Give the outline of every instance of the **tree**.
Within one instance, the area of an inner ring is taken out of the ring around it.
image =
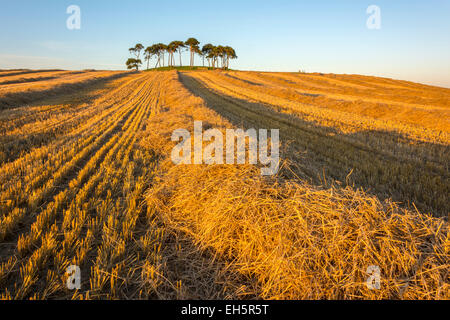
[[[200,51],[198,46],[200,43],[197,39],[193,38],[189,38],[185,43],[185,45],[189,47],[190,53],[190,66],[192,67],[194,64],[194,55],[195,53]]]
[[[211,59],[207,57],[210,55],[211,51],[214,47],[212,44],[208,43],[202,47],[202,53],[203,57],[206,57],[208,61],[208,66],[210,67],[211,65],[210,60]]]
[[[220,45],[217,48],[217,54],[219,58],[220,56],[221,60],[222,68],[224,68],[225,62],[224,64],[226,54],[225,49],[226,48]]]
[[[139,72],[139,65],[143,63],[142,62],[140,59],[130,58],[129,58],[126,63],[128,69],[131,69],[135,68],[137,72],[138,70]]]
[[[134,46],[136,47],[129,48],[129,52],[134,55],[135,55],[136,60],[137,59],[139,59],[141,50],[145,48],[144,47],[142,44],[139,43]]]
[[[135,58],[129,58],[126,63],[128,69],[132,69],[135,68],[138,72],[139,68],[139,65],[143,62],[139,59],[141,51],[144,47],[142,44],[139,43],[134,46],[136,47],[129,48],[130,55],[131,54],[135,56]]]
[[[225,47],[226,59],[226,68],[229,69],[229,63],[230,59],[236,59],[238,58],[235,51],[232,47],[227,46]]]
[[[151,46],[151,51],[154,53],[152,54],[157,56],[157,61],[155,65],[155,68],[159,67],[157,66],[161,67],[161,58],[163,58],[163,66],[164,64],[164,51],[166,50],[166,46],[164,44],[160,43],[159,43]]]
[[[148,61],[147,62],[147,71],[149,68],[149,63],[151,58],[154,54],[153,49],[153,47],[147,47],[144,51],[144,60]]]
[[[166,46],[166,49],[169,55],[168,60],[168,66],[170,67],[174,65],[174,59],[173,54],[175,51],[175,49],[172,41],[170,44]]]
[[[186,47],[184,42],[182,41],[173,41],[168,45],[171,45],[174,50],[174,52],[178,51],[179,53],[180,62],[180,66],[182,66],[182,59],[181,57],[182,49]]]
[[[175,64],[174,52],[179,51],[180,59],[180,66],[182,66],[182,61],[181,56],[182,48],[186,47],[185,46],[184,42],[180,41],[172,41],[168,46],[168,51],[169,51],[172,58],[172,64],[170,65],[174,66]]]
[[[208,56],[207,57],[211,59],[212,63],[212,68],[216,68],[217,60],[220,55],[220,51],[219,47],[215,46],[213,46]]]
[[[167,45],[161,43],[158,44],[159,46],[162,57],[163,65],[164,68],[165,64],[165,52],[167,51],[168,47]]]
[[[202,52],[198,46],[194,47],[193,50],[194,54],[199,54],[197,55],[202,56]],[[204,65],[204,62],[203,63]]]
[[[211,67],[214,68],[214,47],[212,48],[211,49],[206,57],[207,57],[208,61],[212,62],[211,63]]]

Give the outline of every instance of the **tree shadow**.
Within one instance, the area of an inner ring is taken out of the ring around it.
[[[436,216],[446,217],[450,211],[448,196],[450,192],[450,176],[448,164],[450,160],[450,149],[448,145],[428,142],[419,142],[397,132],[378,130],[361,130],[346,134],[336,128],[323,126],[311,121],[307,121],[295,115],[283,113],[274,106],[251,102],[212,91],[199,81],[189,75],[179,73],[179,78],[186,88],[204,100],[209,107],[238,127],[249,128],[280,129],[281,157],[289,161],[292,172],[279,172],[289,178],[298,177],[316,185],[327,187],[331,185],[349,185],[356,188],[362,187],[366,192],[376,195],[382,200],[389,198],[414,211],[416,206],[421,212],[430,213]]]

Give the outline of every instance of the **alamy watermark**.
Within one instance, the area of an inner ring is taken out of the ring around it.
[[[373,30],[377,30],[381,29],[381,10],[379,6],[375,5],[371,5],[366,9],[366,13],[371,16],[369,16],[366,22],[366,25],[368,29]]]
[[[370,265],[366,270],[366,272],[369,276],[366,281],[366,283],[367,287],[371,290],[379,290],[381,287],[381,272],[379,266],[374,265]]]
[[[66,12],[66,13],[71,15],[66,19],[66,25],[69,30],[77,30],[81,29],[81,10],[79,6],[77,5],[71,5],[67,7]]]
[[[173,163],[178,164],[246,164],[246,147],[248,141],[248,164],[255,164],[259,163],[264,166],[261,170],[261,175],[273,175],[277,173],[279,168],[279,129],[270,129],[270,152],[269,154],[268,129],[261,129],[257,130],[252,128],[245,131],[242,129],[226,129],[225,142],[225,147],[223,133],[217,129],[209,129],[203,133],[202,121],[194,121],[194,136],[191,140],[191,133],[185,129],[178,129],[173,131],[171,140],[180,142],[172,149],[171,156]],[[203,149],[203,142],[212,142],[207,145]],[[224,159],[224,147],[225,149],[225,162]],[[192,148],[194,153],[192,158]]]
[[[75,265],[70,265],[66,270],[68,277],[66,281],[67,288],[70,290],[81,289],[81,271],[79,266]]]

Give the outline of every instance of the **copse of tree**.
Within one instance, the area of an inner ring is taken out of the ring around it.
[[[152,57],[156,57],[156,61],[155,68],[161,67],[165,67],[165,53],[168,52],[168,62],[167,64],[170,68],[175,66],[175,59],[174,54],[178,51],[180,60],[179,65],[182,66],[182,59],[181,54],[184,48],[188,47],[190,54],[190,66],[193,67],[196,53],[203,58],[203,66],[205,66],[205,57],[208,62],[208,67],[216,68],[229,69],[230,59],[238,59],[235,50],[229,46],[215,46],[210,43],[206,44],[200,49],[198,40],[194,38],[190,38],[185,41],[173,41],[166,45],[162,43],[154,44],[144,49],[144,60],[147,64],[147,71],[149,68],[149,64]],[[127,60],[126,64],[128,69],[134,69],[139,70],[139,65],[143,63],[140,59],[141,51],[145,48],[142,44],[138,43],[128,51],[135,57]]]

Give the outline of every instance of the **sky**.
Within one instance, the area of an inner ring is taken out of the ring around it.
[[[160,42],[165,43],[195,37],[203,44],[209,43],[229,45],[236,49],[238,58],[229,65],[232,69],[270,71],[295,71],[374,75],[450,87],[450,0],[430,0],[426,1],[408,0],[321,0],[311,1],[289,0],[244,0],[210,1],[194,0],[190,1],[118,0],[16,0],[12,1],[0,0],[0,69],[19,68],[104,69],[125,70],[125,61],[130,55],[127,49],[139,42],[146,46]],[[81,10],[80,29],[69,30],[66,23],[71,14],[66,12],[69,5],[77,5]],[[371,4],[380,8],[380,29],[369,29],[366,22],[372,16],[366,12]],[[184,64],[188,63],[188,55],[184,54]],[[202,65],[201,59],[197,58],[196,64]]]

